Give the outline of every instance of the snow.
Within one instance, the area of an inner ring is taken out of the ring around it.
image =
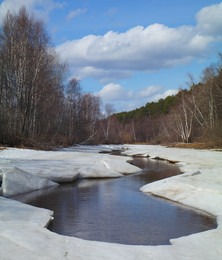
[[[27,172],[21,170],[15,167],[3,173],[2,188],[2,193],[4,197],[8,197],[24,193],[30,192],[30,191],[42,189],[50,187],[54,187],[58,185],[58,184],[47,179],[36,176]]]
[[[4,174],[16,167],[33,175],[44,176],[51,180],[55,178],[67,181],[77,173],[78,177],[87,178],[120,175],[134,172],[139,169],[127,163],[129,158],[96,153],[101,149],[108,151],[114,149],[129,148],[123,150],[126,155],[148,155],[152,158],[158,157],[177,162],[183,174],[148,184],[141,187],[141,191],[164,197],[201,210],[217,216],[218,227],[215,229],[171,240],[172,245],[158,246],[134,246],[88,241],[72,237],[66,237],[51,232],[45,228],[52,217],[52,212],[46,209],[37,208],[0,196],[0,259],[101,259],[165,259],[195,259],[199,260],[206,259],[222,259],[222,153],[214,151],[171,148],[167,148],[160,146],[132,145],[124,146],[102,146],[86,147],[81,147],[53,152],[37,151],[9,148],[0,152],[0,168]],[[50,172],[51,168],[54,172],[52,176]]]
[[[108,169],[105,164],[104,165],[100,165],[92,167],[81,167],[78,171],[80,179],[81,178],[98,178],[115,177],[122,177],[123,175],[123,174],[111,171],[109,167]]]
[[[141,191],[149,193],[182,203],[182,204],[197,208],[201,210],[206,211],[214,215],[222,215],[222,208],[218,202],[220,201],[222,206],[222,152],[203,150],[168,148],[157,146],[133,146],[131,150],[127,150],[125,153],[129,155],[138,150],[142,153],[144,151],[148,153],[151,158],[159,157],[169,161],[177,161],[181,171],[185,173],[183,174],[148,184],[142,187]]]
[[[130,174],[138,171],[138,168],[127,163],[128,158],[117,156],[116,155],[115,160],[109,154],[98,154],[97,152],[101,149],[111,150],[111,148],[96,146],[88,147],[87,153],[85,147],[81,149],[81,147],[70,149],[66,149],[59,151],[38,151],[26,149],[19,149],[11,148],[1,151],[0,156],[0,168],[3,171],[16,167],[22,170],[49,180],[60,183],[61,182],[70,182],[74,181],[78,178],[89,178],[120,177],[124,174]]]

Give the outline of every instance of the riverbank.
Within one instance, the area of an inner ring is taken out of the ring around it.
[[[222,151],[222,147],[221,144],[211,143],[201,143],[197,142],[189,143],[183,143],[179,142],[181,143],[172,143],[165,145],[170,148],[170,147],[177,148],[185,148],[194,149],[198,149],[213,150]]]
[[[44,169],[44,173],[54,170],[56,174],[61,176],[63,172],[76,166],[76,169],[86,163],[87,167],[87,173],[101,170],[105,167],[109,173],[113,171],[115,165],[118,165],[119,172],[127,172],[126,167],[127,157],[121,160],[116,164],[115,158],[109,155],[95,153],[102,149],[115,149],[124,148],[124,154],[131,155],[149,156],[152,158],[158,157],[170,161],[176,161],[184,174],[153,183],[147,185],[141,188],[142,191],[161,196],[204,211],[217,216],[218,225],[217,229],[204,232],[172,240],[170,246],[129,246],[123,245],[89,241],[70,237],[61,236],[51,232],[44,228],[48,223],[52,215],[52,211],[32,207],[13,200],[0,197],[0,259],[102,259],[202,259],[222,259],[222,222],[222,152],[189,149],[169,148],[158,146],[136,145],[128,145],[126,146],[115,146],[109,147],[105,146],[93,147],[94,151],[89,153],[90,147],[81,149],[75,152],[72,151],[48,152],[53,154],[47,154],[38,150],[34,155],[31,151],[25,152],[20,149],[6,149],[0,153],[1,162],[0,167],[6,169],[15,166],[23,170]],[[98,161],[102,162],[103,168],[100,168],[98,162],[95,168],[93,168]],[[54,162],[59,159],[59,163],[53,167]],[[82,157],[81,164],[80,163],[80,157]],[[46,165],[49,169],[45,169]]]

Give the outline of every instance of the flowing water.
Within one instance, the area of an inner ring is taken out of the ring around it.
[[[32,205],[49,209],[54,211],[54,218],[49,227],[51,231],[64,235],[78,237],[84,239],[126,244],[143,245],[154,245],[169,244],[169,239],[175,238],[211,229],[216,228],[216,219],[206,214],[178,204],[142,193],[138,189],[147,183],[178,174],[179,170],[176,166],[157,160],[157,161],[146,159],[134,159],[132,163],[144,169],[135,174],[116,179],[96,179],[82,180],[69,184],[61,185],[57,188],[42,190],[18,197],[20,200]]]

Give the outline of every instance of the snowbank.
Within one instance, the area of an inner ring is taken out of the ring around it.
[[[171,148],[167,148],[160,146],[142,146],[128,146],[132,149],[126,151],[125,154],[132,155],[135,153],[147,153],[152,158],[160,157],[161,158],[170,161],[176,161],[181,170],[184,174],[165,179],[145,185],[141,189],[141,191],[149,193],[182,203],[182,204],[197,208],[201,210],[209,212],[211,214],[218,216],[222,216],[222,152],[202,150]]]
[[[126,162],[128,158],[117,156],[114,157],[108,154],[98,154],[100,148],[110,152],[113,148],[96,146],[90,149],[90,147],[86,150],[87,147],[80,147],[58,151],[38,151],[26,149],[21,149],[9,148],[0,152],[0,170],[2,171],[0,177],[3,175],[3,194],[8,197],[14,195],[34,190],[51,186],[52,186],[52,182],[62,183],[60,182],[72,182],[79,178],[98,178],[121,177],[125,174],[129,174],[137,172],[140,169]],[[35,181],[31,181],[29,186],[29,181],[24,180],[29,173],[31,177],[36,176]],[[43,179],[47,179],[47,181],[43,186]],[[15,188],[13,188],[13,182],[17,183]],[[21,178],[23,172],[23,180]]]
[[[127,155],[140,154],[148,155],[153,158],[158,157],[164,158],[168,160],[177,161],[184,174],[166,179],[146,185],[140,189],[144,192],[148,192],[156,195],[165,197],[208,212],[217,216],[219,228],[171,240],[172,245],[160,246],[132,246],[89,241],[71,237],[67,237],[55,234],[44,228],[50,219],[52,214],[49,210],[32,207],[6,198],[0,197],[0,259],[85,259],[89,260],[94,259],[121,259],[125,260],[138,259],[156,259],[160,260],[175,259],[196,259],[194,260],[212,259],[217,260],[222,259],[222,193],[222,152],[217,152],[186,149],[166,148],[159,146],[133,146],[131,144],[125,152]],[[49,166],[59,160],[59,164],[62,170],[62,162],[77,169],[88,167],[87,174],[95,174],[92,169],[96,167],[106,168],[109,173],[115,172],[121,174],[136,170],[131,168],[127,170],[126,164],[127,158],[122,157],[117,159],[108,155],[82,152],[66,151],[62,151],[55,154],[55,152],[30,152],[18,150],[8,149],[0,154],[1,159],[0,168],[9,168],[16,166],[23,170],[29,169],[33,174],[44,170],[40,162],[39,168],[35,171],[34,166],[38,166],[38,162],[42,160]]]
[[[58,185],[58,184],[47,179],[36,176],[27,172],[21,170],[15,167],[10,170],[3,173],[2,186],[2,194],[4,197],[8,197],[32,191],[46,188],[50,187],[54,187]]]

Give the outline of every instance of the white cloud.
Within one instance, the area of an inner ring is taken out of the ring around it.
[[[178,93],[178,89],[171,89],[164,91],[157,94],[152,97],[150,101],[149,99],[149,102],[154,101],[156,102],[157,101],[160,99],[164,99],[168,96],[176,95]]]
[[[151,86],[147,87],[141,90],[139,93],[141,97],[147,97],[152,96],[157,93],[161,91],[162,89],[162,87],[160,86]]]
[[[117,81],[117,80],[131,77],[133,73],[132,72],[132,71],[119,70],[111,69],[107,70],[106,68],[97,68],[90,66],[86,66],[79,70],[75,70],[76,74],[72,76],[74,76],[80,79],[86,78],[90,76],[94,77],[96,79],[100,80],[102,84],[106,84],[113,81]],[[102,77],[101,79],[101,75],[103,75]]]
[[[32,12],[34,12],[37,17],[45,21],[48,21],[48,16],[51,11],[56,8],[60,8],[64,5],[61,3],[51,0],[4,0],[0,5],[0,25],[2,24],[4,17],[8,11],[13,12],[18,12],[19,9],[24,6],[26,7],[27,11]]]
[[[87,9],[80,9],[79,7],[79,9],[69,12],[69,13],[66,18],[67,21],[69,21],[79,15],[86,13]]]
[[[103,99],[101,100],[108,101],[113,101],[124,100],[128,95],[127,91],[120,85],[118,84],[110,83],[102,88],[102,90],[97,94]]]
[[[141,100],[146,103],[148,102],[157,101],[162,98],[163,99],[169,96],[177,94],[178,90],[176,89],[172,89],[166,90],[161,86],[157,86],[153,85],[145,88],[138,92],[137,97],[138,100]],[[134,93],[132,97],[135,97],[136,93],[135,94]]]
[[[207,34],[209,35],[218,37],[218,36],[222,37],[222,2],[218,4],[217,4],[207,7],[202,8],[196,15],[197,25],[198,30],[200,30],[203,34]]]
[[[130,76],[136,71],[149,72],[171,67],[181,64],[184,64],[196,58],[202,59],[209,51],[212,42],[217,41],[221,37],[222,27],[222,3],[201,9],[196,16],[197,22],[197,26],[183,26],[176,28],[170,28],[162,24],[154,24],[147,27],[139,26],[134,27],[125,32],[121,33],[110,31],[103,35],[89,35],[81,39],[66,42],[56,48],[64,60],[68,61],[72,69],[82,78],[91,76],[96,78],[103,82],[114,81],[123,77]]]
[[[117,112],[125,110],[130,110],[143,106],[148,102],[157,101],[162,98],[166,98],[168,96],[177,94],[178,90],[174,89],[166,90],[163,87],[159,86],[149,86],[139,91],[137,91],[130,89],[131,90],[123,88],[120,84],[117,84],[112,83],[105,85],[98,93],[94,93],[96,94],[100,97],[104,104],[105,103],[109,103],[113,105],[114,107],[116,112]]]

